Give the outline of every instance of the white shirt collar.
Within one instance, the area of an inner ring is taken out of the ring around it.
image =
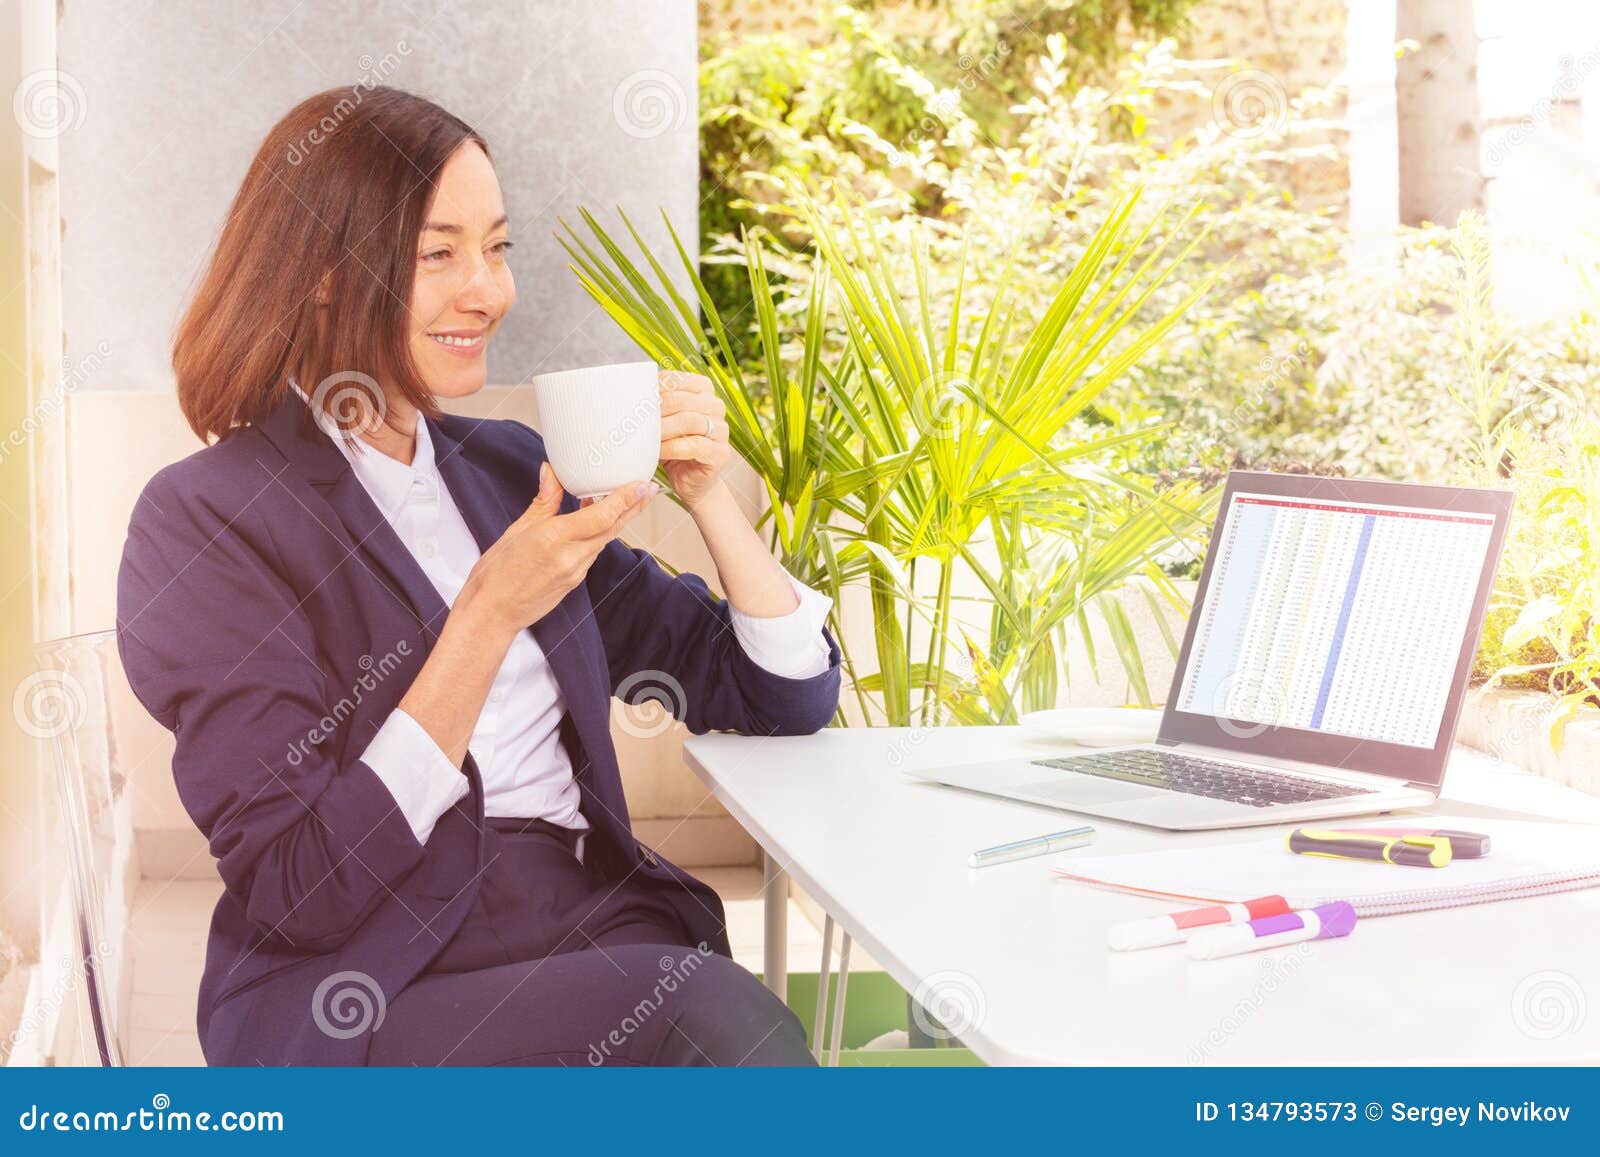
[[[352,446],[329,416],[318,407],[310,406],[309,398],[292,379],[290,385],[312,411],[313,419],[349,462],[358,479],[386,518],[390,518],[411,498],[437,492],[437,464],[427,420],[419,414],[416,422],[415,447],[412,462],[408,465],[363,443]]]

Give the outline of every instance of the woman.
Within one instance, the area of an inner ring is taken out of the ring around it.
[[[719,602],[695,576],[672,577],[617,538],[656,491],[647,479],[583,506],[562,492],[535,432],[514,422],[445,417],[434,399],[468,396],[485,385],[485,351],[514,301],[508,222],[486,144],[464,122],[417,96],[379,87],[307,99],[270,132],[251,165],[173,344],[179,404],[208,447],[157,474],[137,503],[119,577],[118,629],[124,664],[141,702],[177,736],[174,772],[185,807],[207,837],[226,887],[212,922],[198,1016],[207,1061],[228,1064],[809,1064],[798,1020],[730,958],[716,893],[633,839],[608,723],[613,691],[671,698],[691,731],[802,734],[824,726],[837,706],[839,652],[823,626],[830,602],[794,581],[771,557],[718,476],[730,455],[721,405],[702,376],[662,374],[662,469],[706,542],[728,597]]]

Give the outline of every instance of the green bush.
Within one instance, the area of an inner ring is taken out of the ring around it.
[[[1002,282],[1016,326],[1035,325],[1103,222],[1138,187],[1147,192],[1124,240],[1134,269],[1180,234],[1204,238],[1161,276],[1135,322],[1152,325],[1209,283],[1148,354],[1126,369],[1055,436],[1067,445],[1106,431],[1164,424],[1163,434],[1118,445],[1112,464],[1132,477],[1213,479],[1228,466],[1263,465],[1405,480],[1515,486],[1518,508],[1477,665],[1477,677],[1559,691],[1570,705],[1593,700],[1600,671],[1596,454],[1600,439],[1600,353],[1593,300],[1549,321],[1516,320],[1493,301],[1491,249],[1480,222],[1396,232],[1390,252],[1359,258],[1336,209],[1305,205],[1291,193],[1298,173],[1336,161],[1337,101],[1331,93],[1276,94],[1267,78],[1261,118],[1239,125],[1211,105],[1211,80],[1180,62],[1170,41],[1087,64],[1066,36],[990,41],[957,72],[879,35],[862,13],[841,9],[828,44],[804,52],[791,44],[744,44],[705,62],[705,156],[720,185],[705,211],[706,279],[741,360],[756,348],[742,237],[724,225],[746,226],[769,242],[769,283],[780,319],[804,316],[815,273],[805,201],[833,229],[845,223],[844,199],[868,206],[889,267],[919,270],[919,292],[942,314],[960,291],[966,317],[983,317]],[[849,342],[833,318],[818,342],[837,351]],[[1005,270],[964,284],[962,269]],[[1194,568],[1182,554],[1168,560],[1171,574]],[[800,356],[790,342],[776,356],[785,365]],[[965,329],[955,339],[968,349],[978,336]]]

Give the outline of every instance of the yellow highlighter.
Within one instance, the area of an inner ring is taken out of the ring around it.
[[[1452,847],[1449,838],[1418,835],[1375,835],[1354,831],[1300,828],[1290,832],[1286,841],[1290,851],[1299,854],[1340,859],[1370,860],[1399,865],[1440,868],[1447,866],[1452,860]]]

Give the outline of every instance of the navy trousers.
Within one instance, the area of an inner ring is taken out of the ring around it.
[[[573,853],[574,834],[546,822],[494,818],[490,822],[490,855],[473,910],[430,966],[391,1001],[369,1049],[370,1065],[813,1065],[799,1020],[750,973],[728,958],[691,943],[673,908],[643,882],[606,880],[582,864]]]

